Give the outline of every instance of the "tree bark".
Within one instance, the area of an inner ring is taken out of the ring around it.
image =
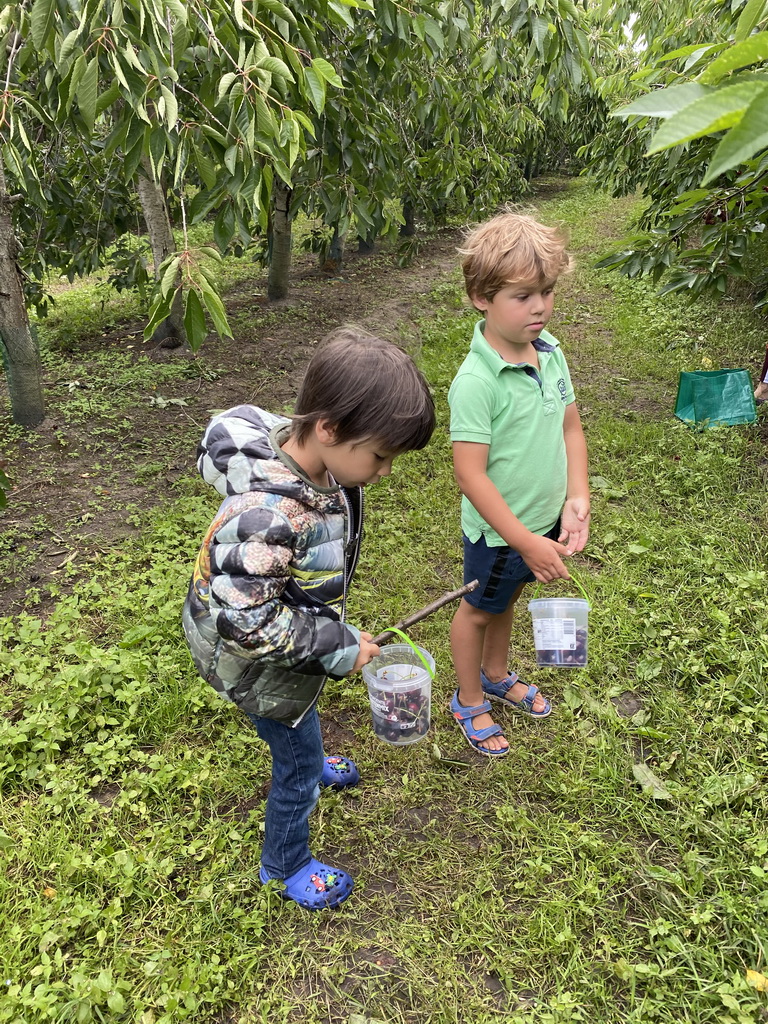
[[[330,276],[338,275],[342,272],[344,253],[344,239],[339,232],[338,226],[335,226],[329,248],[327,253],[321,264],[321,270]]]
[[[169,216],[165,192],[162,186],[154,180],[149,161],[145,156],[142,160],[142,172],[137,175],[137,189],[152,249],[156,281],[159,277],[159,268],[164,261],[176,248]],[[180,289],[176,292],[169,317],[160,323],[153,334],[152,340],[167,348],[180,347],[186,340],[183,319],[183,296]]]
[[[394,627],[384,631],[373,638],[371,642],[377,646],[382,644],[390,637],[395,635],[395,630],[403,630],[427,617],[447,604],[475,590],[478,585],[478,580],[476,579],[456,590],[449,592],[398,622]]]
[[[270,246],[271,254],[268,279],[268,299],[279,300],[287,296],[289,288],[292,248],[292,227],[290,206],[293,191],[281,180],[275,177],[273,188],[273,204],[271,214]]]
[[[371,255],[375,250],[375,242],[376,234],[372,229],[367,236],[362,235],[358,235],[358,253],[362,255]]]
[[[409,237],[415,235],[415,212],[413,203],[409,199],[404,199],[402,209],[404,221],[400,228],[400,235],[404,237]]]
[[[5,191],[4,176],[0,168],[0,352],[6,373],[14,423],[29,427],[38,425],[45,418],[45,406],[42,388],[42,373],[38,347],[30,329],[20,271],[16,262],[17,248],[11,213],[13,203],[23,197],[9,197]]]

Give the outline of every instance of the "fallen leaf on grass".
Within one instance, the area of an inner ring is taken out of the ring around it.
[[[761,973],[747,969],[746,972],[746,980],[749,985],[758,991],[763,992],[768,992],[768,977]]]
[[[46,887],[42,890],[42,894],[48,898],[54,898],[57,894],[57,890],[52,887]]]
[[[432,748],[433,758],[437,761],[442,764],[464,768],[468,768],[471,766],[468,762],[454,758],[444,756],[437,744],[433,744]]]
[[[645,764],[639,763],[633,765],[633,775],[644,793],[656,800],[673,800],[673,796],[656,775]]]
[[[60,569],[72,561],[76,558],[79,552],[75,550],[68,555],[62,562],[57,565],[57,569]]]

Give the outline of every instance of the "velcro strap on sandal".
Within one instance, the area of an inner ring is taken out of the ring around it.
[[[456,699],[451,706],[451,712],[458,721],[464,721],[471,719],[485,713],[491,713],[492,709],[490,701],[486,700],[480,705],[468,707],[460,705]]]

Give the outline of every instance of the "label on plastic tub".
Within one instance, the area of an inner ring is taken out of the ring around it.
[[[543,651],[552,650],[575,650],[577,645],[576,630],[576,620],[572,618],[540,618],[533,620],[534,638],[535,649]]]
[[[379,698],[370,693],[369,694],[369,699],[372,711],[384,717],[390,711],[390,706],[387,701]]]

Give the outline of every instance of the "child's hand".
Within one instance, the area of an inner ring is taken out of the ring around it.
[[[372,661],[374,657],[380,654],[380,647],[370,642],[372,638],[372,634],[365,632],[361,632],[360,637],[360,650],[350,674],[357,672],[365,665]]]
[[[589,536],[590,514],[590,504],[588,498],[575,498],[566,500],[561,517],[561,532],[557,540],[566,546],[568,555],[581,551],[585,546]]]
[[[536,534],[530,534],[524,545],[519,545],[519,550],[529,568],[540,582],[550,582],[559,578],[570,579],[569,573],[562,560],[562,556],[572,553],[558,542]]]

